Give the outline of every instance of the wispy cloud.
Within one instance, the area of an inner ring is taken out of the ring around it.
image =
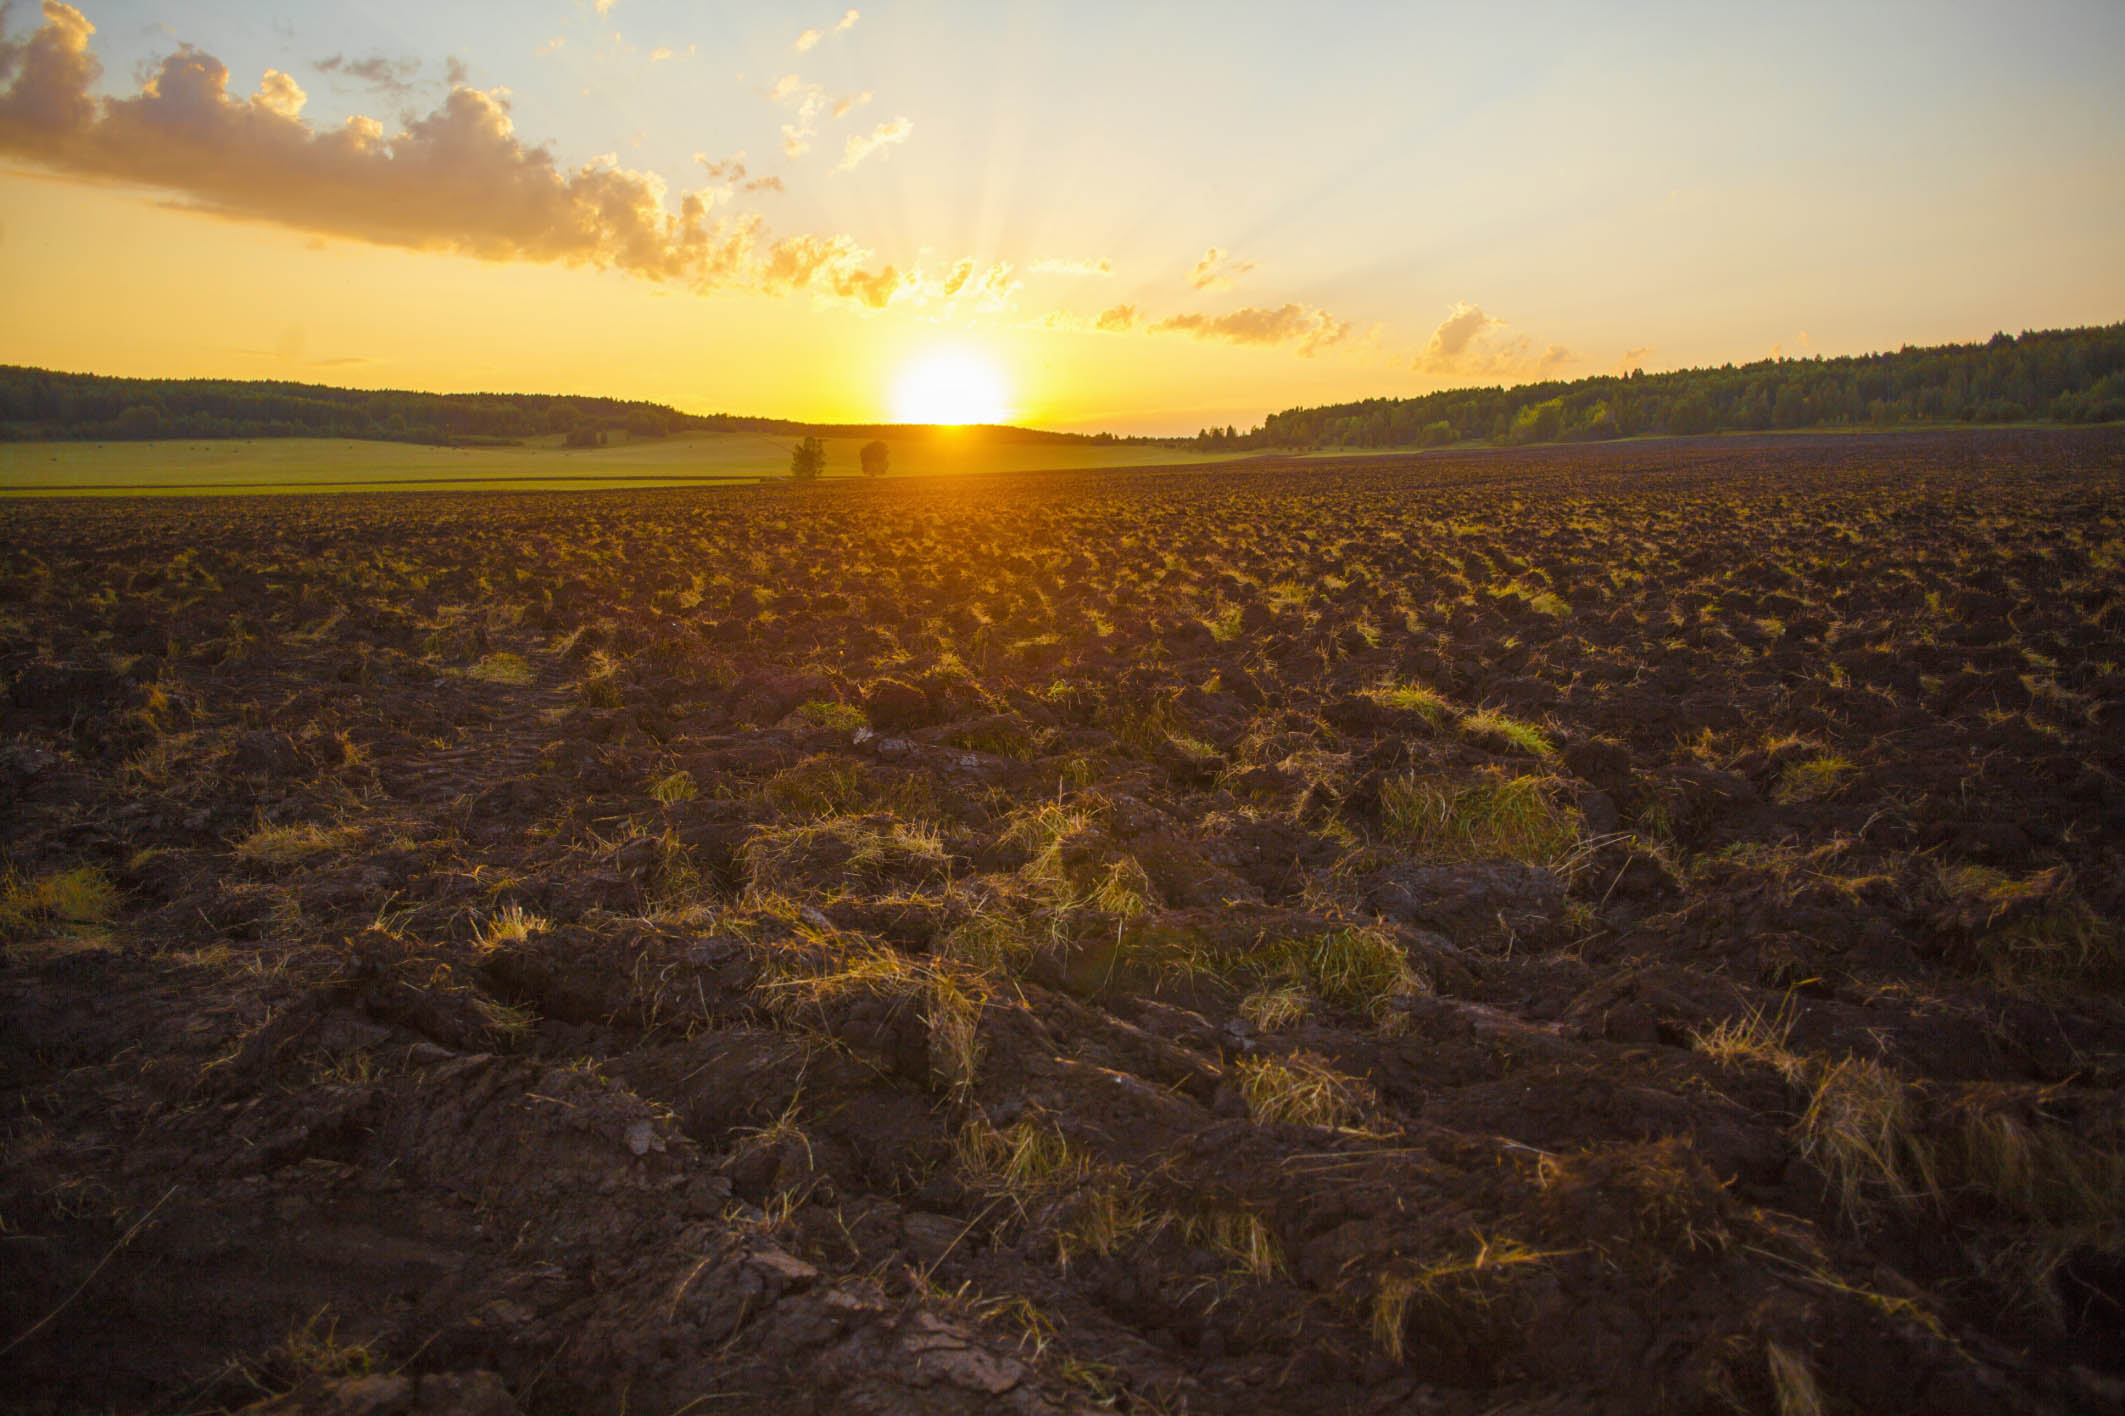
[[[1102,277],[1112,275],[1113,267],[1110,259],[1083,259],[1050,258],[1033,261],[1029,268],[1032,273],[1052,275],[1090,277]]]
[[[1173,316],[1148,326],[1154,333],[1188,333],[1198,338],[1247,345],[1271,346],[1292,344],[1305,356],[1346,339],[1351,325],[1322,311],[1292,302],[1273,308],[1248,307],[1220,316],[1186,314]]]
[[[1101,313],[1097,318],[1096,327],[1100,331],[1114,333],[1128,332],[1136,325],[1139,311],[1133,304],[1117,304]]]
[[[854,9],[848,9],[840,20],[828,30],[809,28],[802,31],[793,43],[792,48],[799,52],[806,52],[812,49],[824,38],[831,34],[841,34],[853,27],[860,20],[860,13]]]
[[[358,59],[349,59],[338,53],[315,62],[314,67],[322,73],[341,75],[358,81],[367,87],[402,98],[410,93],[422,67],[417,59],[392,60],[380,54]]]
[[[252,96],[230,93],[228,69],[210,54],[186,47],[162,58],[132,97],[103,99],[92,93],[101,69],[89,46],[95,27],[68,4],[44,0],[42,26],[23,39],[0,31],[0,154],[87,179],[143,185],[174,193],[184,207],[372,244],[461,253],[488,260],[592,265],[704,291],[730,287],[801,293],[873,307],[933,299],[934,283],[884,265],[851,236],[772,236],[757,213],[713,214],[714,192],[684,192],[674,204],[661,177],[620,167],[611,156],[570,169],[516,136],[506,95],[458,86],[432,111],[390,136],[376,119],[357,115],[336,128],[313,128],[301,116],[307,96],[292,76],[270,69]],[[718,176],[745,183],[741,159]]]
[[[878,125],[868,134],[852,134],[846,139],[843,158],[834,171],[843,172],[852,170],[872,154],[888,147],[905,142],[913,130],[913,123],[903,116]]]
[[[1628,374],[1635,369],[1642,368],[1647,356],[1655,352],[1653,346],[1637,346],[1625,350],[1611,368],[1611,372],[1618,375]]]
[[[783,149],[786,155],[793,158],[802,156],[810,151],[811,139],[816,135],[819,116],[826,106],[827,100],[824,89],[818,84],[805,82],[797,74],[781,75],[769,89],[769,99],[774,102],[794,108],[794,119],[781,127]]]
[[[873,96],[870,91],[866,90],[836,100],[832,107],[832,116],[838,119],[846,116],[855,110],[870,102]]]
[[[1188,282],[1193,288],[1203,291],[1221,291],[1229,289],[1243,276],[1255,269],[1255,262],[1235,260],[1226,250],[1212,245],[1188,274]]]

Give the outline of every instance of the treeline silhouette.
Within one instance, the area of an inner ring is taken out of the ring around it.
[[[397,390],[362,390],[277,381],[130,379],[0,365],[0,440],[109,440],[316,437],[381,440],[460,446],[507,444],[558,435],[573,447],[707,431],[862,437],[906,435],[911,429],[894,425],[829,425],[726,414],[694,415],[655,403],[568,395],[506,394],[437,394]],[[966,430],[997,442],[1116,441],[1112,438],[1001,427]]]
[[[1653,434],[1684,434],[1820,427],[2042,421],[2082,423],[2125,419],[2125,324],[1997,336],[1989,341],[1841,358],[1782,359],[1656,374],[1632,373],[1518,386],[1459,389],[1404,399],[1378,399],[1274,413],[1255,430],[1205,429],[1194,440],[1204,450],[1435,446],[1472,439],[1500,443],[1565,442]]]

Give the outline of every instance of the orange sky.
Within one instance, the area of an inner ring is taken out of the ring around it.
[[[0,361],[116,374],[285,378],[370,386],[600,393],[716,410],[854,422],[891,417],[909,366],[944,357],[994,370],[1009,418],[1046,426],[1182,433],[1291,406],[1468,384],[1878,348],[2125,318],[2125,110],[2113,79],[2125,51],[2117,6],[1939,4],[1920,27],[1888,5],[1757,15],[1647,4],[1604,11],[1598,28],[1572,7],[1192,6],[903,4],[800,15],[784,4],[701,8],[662,0],[550,0],[506,10],[379,1],[354,15],[194,0],[180,4],[15,5],[0,53]]]

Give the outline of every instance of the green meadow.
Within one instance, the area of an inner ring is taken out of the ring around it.
[[[171,440],[167,441],[0,443],[0,495],[109,495],[411,490],[547,490],[646,487],[786,478],[793,437],[743,433],[705,433],[571,450],[557,438],[532,440],[520,446],[463,448],[340,439]],[[1219,460],[1215,455],[1141,445],[1006,442],[955,429],[888,438],[891,476],[1186,463]],[[826,476],[856,476],[863,437],[828,438]]]

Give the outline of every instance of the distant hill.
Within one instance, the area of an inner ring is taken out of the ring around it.
[[[2074,423],[2125,420],[2125,323],[2098,327],[1994,336],[1988,341],[1841,358],[1781,359],[1655,374],[1635,372],[1519,386],[1457,389],[1412,398],[1376,399],[1274,413],[1256,430],[1207,429],[1194,445],[1208,451],[1333,447],[1423,447],[1473,439],[1501,443],[1582,441],[1650,434],[1686,434],[1818,427],[2041,421]]]
[[[0,366],[0,440],[75,440],[108,441],[177,438],[331,437],[452,445],[509,443],[556,434],[594,444],[615,433],[638,439],[711,431],[854,437],[908,435],[909,426],[820,424],[726,414],[694,415],[654,403],[593,397],[527,394],[438,394],[399,390],[364,390],[278,381],[137,379],[57,372],[21,366]],[[977,436],[1008,443],[1077,443],[1122,441],[1109,437],[987,426],[972,430]]]

